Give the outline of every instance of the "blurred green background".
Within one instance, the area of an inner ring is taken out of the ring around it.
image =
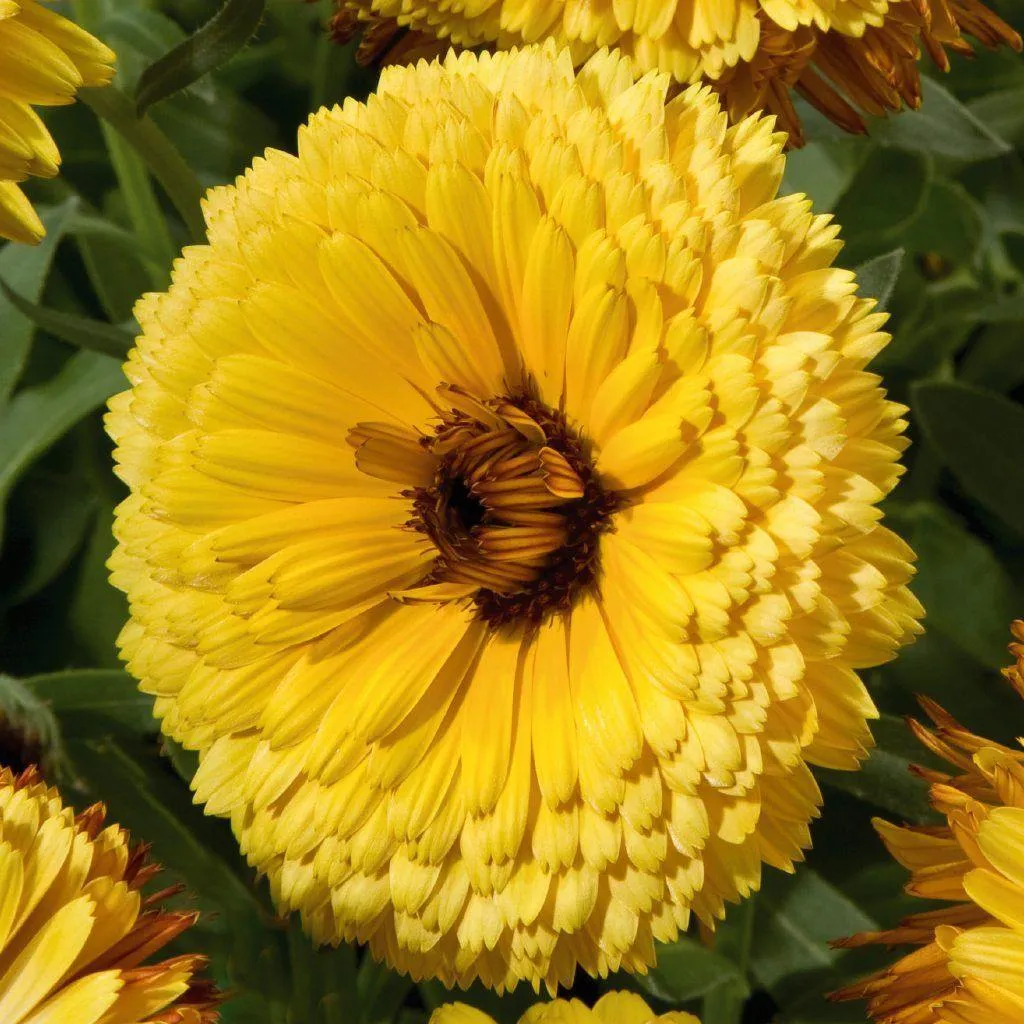
[[[762,893],[732,912],[709,951],[693,937],[661,950],[659,966],[648,978],[580,979],[575,992],[590,1001],[608,987],[638,987],[660,1007],[701,1011],[705,1024],[809,1023],[865,1020],[860,1005],[828,1006],[822,995],[878,963],[878,954],[830,952],[825,940],[894,920],[912,905],[900,892],[905,873],[888,860],[870,824],[871,815],[923,821],[928,813],[922,789],[906,772],[908,759],[922,759],[901,722],[921,692],[937,699],[973,730],[1008,742],[1021,730],[1022,708],[996,670],[1007,662],[1008,625],[1024,611],[1024,65],[1019,54],[981,52],[974,61],[954,58],[953,74],[927,78],[924,110],[875,123],[868,138],[848,138],[803,107],[810,145],[790,157],[784,188],[811,194],[818,209],[836,212],[847,244],[840,261],[863,270],[863,288],[888,304],[895,341],[874,364],[892,395],[912,409],[908,474],[887,505],[888,521],[920,555],[915,590],[927,609],[927,634],[892,664],[869,673],[867,682],[883,714],[876,731],[879,747],[858,775],[818,772],[827,801],[806,866],[790,877],[767,868]],[[260,884],[238,856],[226,824],[206,818],[190,802],[190,757],[159,740],[145,699],[119,668],[113,642],[127,611],[105,578],[113,508],[124,492],[113,474],[100,409],[123,382],[117,357],[133,336],[132,304],[141,292],[166,286],[172,256],[189,239],[188,229],[131,144],[85,104],[45,112],[65,158],[63,178],[30,186],[50,229],[44,246],[0,249],[0,397],[0,704],[14,728],[0,728],[0,758],[40,757],[78,805],[100,798],[191,891],[187,902],[207,912],[185,945],[210,955],[213,975],[237,995],[224,1009],[225,1022],[300,1024],[422,1022],[446,994],[435,984],[415,986],[348,948],[314,953],[295,924],[275,918]],[[374,73],[355,67],[352,50],[329,43],[322,30],[330,5],[271,0],[253,42],[214,73],[154,107],[143,132],[109,90],[96,107],[127,131],[186,198],[198,187],[167,154],[177,150],[203,187],[229,181],[267,146],[293,149],[296,128],[315,107],[372,89]],[[142,70],[197,28],[215,7],[209,0],[80,0],[57,7],[77,16],[118,52],[118,88],[130,97]],[[468,997],[503,1021],[514,1022],[533,994],[522,990],[504,1001],[474,990]],[[1020,4],[992,3],[1019,31],[1024,29]]]

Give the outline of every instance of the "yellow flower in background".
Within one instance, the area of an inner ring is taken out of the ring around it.
[[[509,988],[524,980],[553,989],[585,971],[643,970],[695,911],[709,923],[759,884],[762,860],[787,870],[803,848],[821,796],[806,763],[854,769],[866,750],[874,707],[854,669],[883,663],[918,630],[919,606],[906,588],[912,552],[879,522],[877,504],[898,480],[905,421],[864,366],[889,341],[872,301],[857,297],[853,273],[831,268],[838,230],[800,195],[777,199],[784,139],[765,118],[729,126],[710,90],[695,87],[666,104],[667,75],[635,76],[627,58],[600,53],[575,76],[570,55],[550,46],[387,70],[369,101],[318,112],[299,134],[298,157],[269,150],[238,183],[208,195],[209,245],[186,250],[169,293],[145,297],[136,310],[143,332],[125,368],[133,387],[112,400],[108,423],[131,495],[118,511],[112,579],[131,599],[121,650],[171,736],[201,754],[195,794],[210,813],[228,816],[249,860],[268,875],[279,907],[299,911],[318,942],[368,941],[375,955],[413,976]]]
[[[892,930],[860,934],[836,944],[847,948],[879,943],[921,947],[872,977],[834,994],[836,999],[867,999],[870,1016],[880,1024],[1013,1024],[1024,1020],[1024,753],[972,734],[931,701],[921,701],[934,726],[933,730],[912,722],[914,732],[929,750],[953,765],[953,774],[919,768],[915,771],[930,783],[931,805],[946,818],[946,825],[898,827],[881,820],[874,822],[890,853],[912,873],[906,892],[923,898],[947,902],[950,906],[910,916]],[[1024,643],[1010,645],[1018,663],[1004,673],[1017,691],[1024,698]],[[1017,639],[1024,642],[1024,620],[1012,626]]]
[[[340,42],[362,31],[361,59],[368,60],[390,47],[389,60],[404,60],[425,50],[432,40],[442,39],[464,47],[495,44],[500,48],[551,38],[571,50],[577,64],[602,47],[616,47],[635,58],[639,70],[663,69],[681,84],[704,80],[713,86],[734,121],[758,110],[775,114],[795,145],[803,143],[800,121],[791,99],[794,91],[846,131],[864,132],[864,116],[921,104],[919,61],[923,49],[942,71],[950,68],[946,50],[968,55],[973,51],[967,35],[988,47],[1008,45],[1020,50],[1020,35],[978,0],[647,0],[486,0],[454,5],[442,0],[337,0],[339,10],[332,27]]]
[[[7,769],[0,769],[0,1019],[6,1024],[207,1024],[217,1021],[215,990],[195,976],[205,963],[202,957],[185,955],[150,964],[151,957],[193,925],[197,914],[165,911],[155,902],[168,894],[146,897],[141,890],[160,870],[147,862],[145,848],[131,847],[127,833],[116,825],[104,827],[104,808],[99,803],[77,816],[63,804],[56,790],[45,786],[33,768],[16,777]]]
[[[676,1011],[657,1016],[638,995],[626,992],[606,993],[591,1010],[578,1000],[557,1000],[532,1006],[520,1019],[519,1024],[700,1024],[697,1018],[688,1013]],[[490,1016],[466,1004],[448,1004],[434,1011],[428,1024],[496,1024]]]
[[[18,184],[31,176],[52,177],[57,174],[61,158],[55,143],[33,107],[70,104],[79,88],[107,84],[113,76],[114,53],[84,30],[34,0],[0,0],[0,237],[31,244],[40,241],[45,232],[42,223]]]

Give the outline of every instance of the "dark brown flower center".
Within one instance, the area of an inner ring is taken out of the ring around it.
[[[620,499],[603,489],[594,473],[585,442],[570,428],[563,416],[527,395],[512,395],[481,403],[457,391],[447,389],[455,407],[445,414],[434,435],[423,441],[439,462],[433,485],[410,492],[416,514],[409,525],[428,534],[439,551],[428,582],[467,585],[481,617],[494,627],[516,622],[537,625],[555,611],[568,609],[578,595],[594,584],[598,567],[598,541]]]

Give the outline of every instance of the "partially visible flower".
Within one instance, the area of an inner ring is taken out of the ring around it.
[[[483,0],[454,4],[444,0],[337,0],[339,11],[332,25],[337,39],[344,40],[362,30],[361,59],[369,59],[390,47],[389,60],[408,60],[440,38],[465,47],[496,44],[498,49],[548,38],[570,47],[578,64],[601,47],[615,47],[635,58],[640,71],[659,68],[684,84],[704,79],[718,92],[734,121],[757,110],[777,114],[793,145],[802,143],[801,125],[790,94],[796,92],[846,131],[864,132],[863,114],[878,115],[922,102],[918,63],[923,49],[942,70],[950,68],[946,50],[967,55],[973,51],[966,34],[988,47],[1021,47],[1020,36],[979,0],[659,0],[645,3],[580,0]]]
[[[48,778],[55,778],[63,769],[64,752],[60,730],[50,707],[38,699],[20,681],[9,676],[0,675],[0,767],[9,768],[17,774],[32,766],[38,766]]]
[[[0,1021],[8,1024],[211,1024],[218,1019],[214,989],[196,976],[204,963],[203,957],[183,955],[152,964],[151,956],[195,924],[197,914],[165,911],[159,905],[173,890],[146,897],[141,890],[160,870],[147,861],[145,847],[131,847],[127,833],[116,825],[104,827],[104,808],[97,804],[77,816],[63,804],[56,790],[46,786],[33,768],[17,776],[8,769],[0,769]]]
[[[764,117],[731,126],[707,87],[693,87],[666,104],[667,75],[635,76],[628,58],[599,53],[575,75],[569,54],[546,46],[387,70],[369,101],[318,112],[299,134],[298,157],[270,151],[241,180],[208,196],[209,245],[186,250],[169,291],[138,304],[142,333],[125,369],[133,387],[112,401],[108,423],[131,495],[119,509],[112,579],[131,599],[121,650],[171,735],[200,754],[196,798],[231,821],[247,856],[267,874],[280,907],[300,912],[317,941],[360,940],[400,970],[457,983],[568,985],[578,965],[592,974],[644,969],[695,912],[710,923],[759,884],[763,860],[786,870],[802,855],[821,796],[807,763],[854,769],[869,744],[873,703],[854,670],[887,661],[919,631],[908,547],[880,524],[878,504],[900,477],[905,408],[889,401],[867,363],[889,340],[873,301],[858,296],[854,274],[834,267],[838,230],[802,196],[777,197],[784,139]]]
[[[591,1010],[578,1000],[557,1000],[532,1006],[520,1019],[519,1024],[700,1024],[699,1019],[688,1013],[675,1011],[660,1015],[655,1014],[640,996],[627,992],[606,993]],[[495,1024],[494,1020],[484,1012],[464,1004],[448,1004],[437,1009],[430,1018],[429,1024]]]
[[[61,158],[55,143],[33,106],[69,105],[79,88],[107,84],[113,76],[114,52],[84,30],[34,0],[0,0],[0,237],[34,244],[42,239],[45,228],[18,184],[31,176],[51,177],[57,174]]]
[[[833,994],[835,999],[867,999],[869,1012],[877,1024],[1018,1024],[1024,1020],[1024,752],[973,735],[931,701],[921,701],[935,728],[912,723],[914,732],[930,750],[954,766],[952,774],[920,768],[915,770],[931,784],[931,804],[946,817],[946,825],[901,827],[877,820],[875,825],[893,856],[913,873],[906,892],[923,898],[948,902],[950,906],[913,915],[891,930],[858,934],[835,945],[847,948],[871,944],[912,945],[920,947],[872,977]],[[1018,663],[1003,672],[1017,691],[1024,698],[1024,642],[1010,645]],[[1024,620],[1012,625],[1017,640],[1024,641]]]
[[[16,772],[20,772],[31,765],[40,763],[45,759],[46,751],[42,738],[32,725],[18,720],[5,711],[0,711],[0,765],[8,767]]]

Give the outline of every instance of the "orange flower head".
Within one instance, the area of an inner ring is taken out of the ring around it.
[[[912,721],[912,728],[927,748],[953,766],[950,773],[920,768],[916,771],[931,784],[931,803],[947,821],[939,826],[896,826],[880,820],[875,824],[892,855],[913,874],[906,891],[922,898],[946,902],[948,906],[910,916],[894,929],[856,935],[837,944],[846,948],[872,944],[913,945],[919,948],[873,976],[832,995],[837,999],[867,999],[870,1015],[879,1024],[1013,1024],[1024,1020],[1024,752],[973,735],[929,699],[921,702],[933,725],[932,729]],[[1018,661],[1003,673],[1024,698],[1024,642],[1009,646]],[[1024,620],[1012,626],[1017,641],[1024,641]]]
[[[971,55],[973,39],[988,47],[1021,47],[1020,36],[979,0],[645,0],[485,0],[453,5],[441,0],[337,0],[339,10],[332,25],[336,38],[343,41],[361,31],[360,58],[366,61],[385,51],[389,61],[405,61],[452,44],[463,47],[492,46],[503,48],[548,38],[569,47],[578,63],[602,47],[614,47],[633,57],[640,72],[656,68],[670,73],[679,84],[705,80],[719,95],[733,120],[759,110],[776,114],[794,145],[803,143],[802,127],[791,97],[796,92],[847,132],[865,132],[864,114],[877,115],[921,104],[922,95],[918,63],[925,52],[940,69],[949,70],[948,52]]]

